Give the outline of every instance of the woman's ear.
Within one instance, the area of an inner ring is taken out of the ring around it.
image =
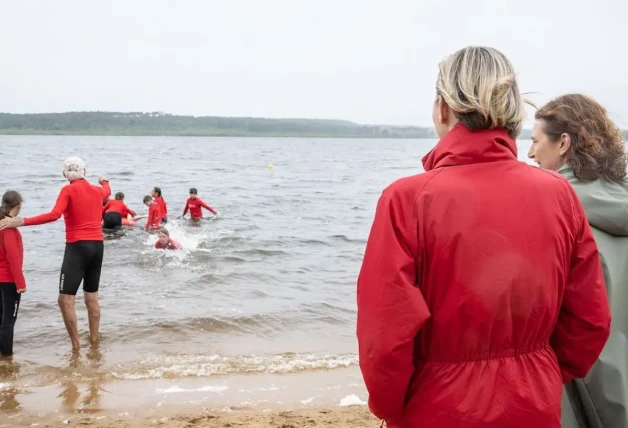
[[[563,156],[567,154],[570,150],[572,141],[571,140],[571,136],[567,133],[562,133],[560,137],[559,148],[559,152],[561,156]]]

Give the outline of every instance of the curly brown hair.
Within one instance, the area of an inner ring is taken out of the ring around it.
[[[552,100],[536,111],[535,119],[543,121],[543,130],[552,140],[557,141],[564,132],[569,135],[571,139],[570,157],[568,161],[574,171],[575,176],[581,181],[591,181],[601,178],[611,181],[622,182],[626,176],[626,171],[628,160],[624,147],[622,132],[609,118],[606,110],[597,102],[591,98],[580,94],[567,94]]]

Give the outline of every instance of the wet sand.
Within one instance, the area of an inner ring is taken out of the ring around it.
[[[0,384],[0,428],[37,426],[42,427],[65,426],[124,427],[160,426],[165,428],[190,427],[276,427],[280,428],[328,426],[345,427],[379,426],[377,420],[370,415],[365,405],[366,392],[355,367],[343,369],[297,373],[288,375],[267,374],[257,375],[219,376],[207,378],[149,379],[108,382],[95,376],[91,381],[76,381],[72,375],[52,384],[43,386],[30,386],[8,383]]]
[[[58,416],[54,417],[32,418],[21,421],[20,425],[6,425],[10,426],[35,426],[42,427],[73,426],[88,426],[96,428],[137,428],[151,426],[166,428],[210,427],[285,428],[320,427],[352,428],[357,427],[379,427],[379,421],[362,406],[342,408],[313,408],[290,411],[232,410],[228,412],[188,413],[184,414],[174,411],[168,416],[138,417],[129,417],[112,415],[90,416],[83,415],[64,419]]]

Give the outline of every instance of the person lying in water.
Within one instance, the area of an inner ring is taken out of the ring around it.
[[[158,239],[155,244],[155,248],[158,249],[177,250],[181,250],[182,246],[171,238],[170,239],[169,232],[166,228],[160,228],[158,235]]]
[[[124,202],[125,195],[121,192],[117,192],[115,195],[115,199],[108,201],[103,208],[103,229],[115,229],[121,227],[124,218],[131,221],[135,215],[135,212],[128,208]]]

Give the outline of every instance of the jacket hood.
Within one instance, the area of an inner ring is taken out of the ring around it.
[[[515,140],[510,137],[506,130],[498,129],[475,131],[470,131],[465,125],[458,123],[450,130],[422,160],[425,171],[441,167],[510,160],[517,160],[517,148]]]
[[[577,179],[570,165],[565,165],[557,171],[568,180],[576,192],[584,208],[590,225],[606,233],[617,236],[628,236],[628,182],[625,181],[621,183],[613,182],[602,179],[587,182]]]

